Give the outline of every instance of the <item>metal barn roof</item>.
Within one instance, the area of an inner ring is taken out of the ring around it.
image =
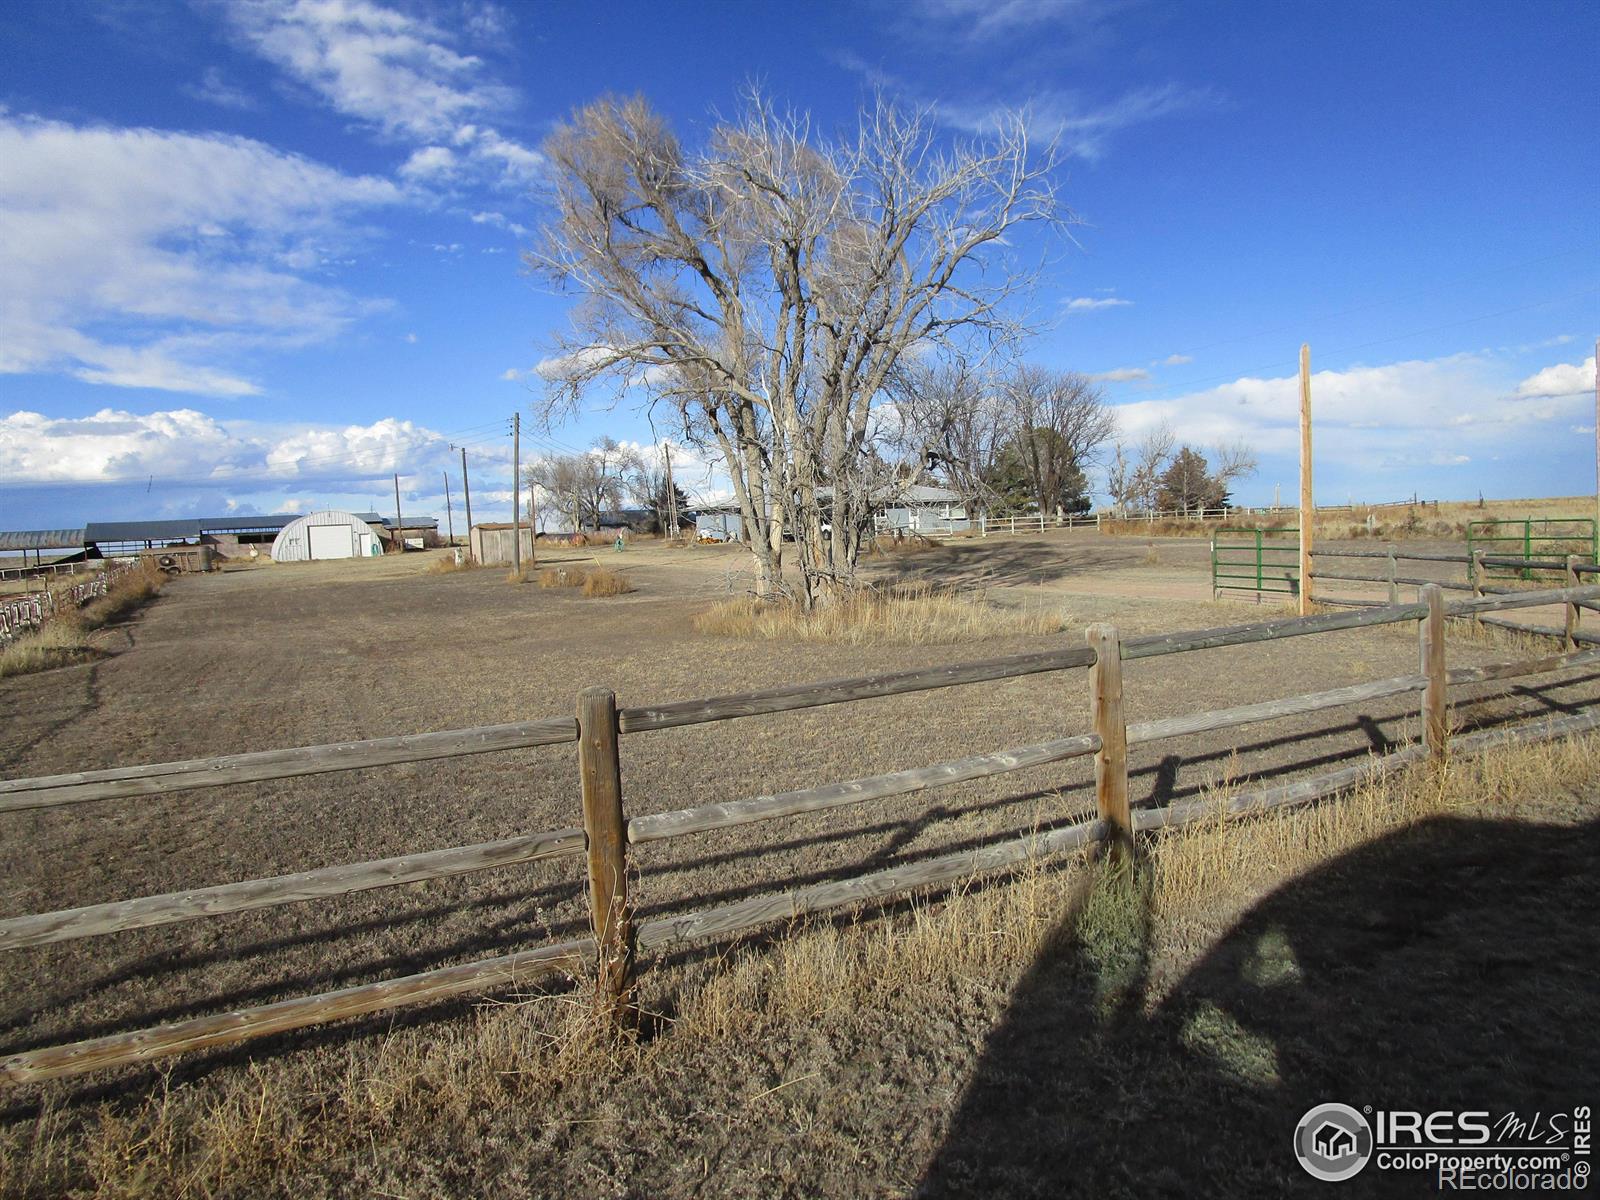
[[[0,532],[0,551],[44,550],[49,549],[81,549],[84,544],[84,529],[69,529]]]

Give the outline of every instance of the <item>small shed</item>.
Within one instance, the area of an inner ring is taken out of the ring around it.
[[[513,523],[483,523],[472,525],[469,534],[469,546],[473,560],[480,564],[509,564],[513,562],[516,533]],[[536,561],[534,531],[528,524],[520,526],[521,560],[525,565]]]
[[[271,555],[275,562],[287,562],[330,559],[375,557],[382,554],[383,549],[371,526],[359,516],[340,510],[322,510],[297,518],[284,527],[272,544]]]

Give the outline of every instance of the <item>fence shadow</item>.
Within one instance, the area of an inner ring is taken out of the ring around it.
[[[1313,869],[1260,901],[1172,988],[1158,987],[1149,936],[1148,882],[1139,869],[1089,881],[1061,922],[1051,948],[1033,965],[992,1034],[943,1140],[916,1190],[916,1196],[1273,1196],[1328,1188],[1302,1171],[1290,1149],[1294,1127],[1307,1109],[1326,1100],[1391,1109],[1544,1112],[1587,1102],[1600,1071],[1600,1041],[1590,1035],[1600,1011],[1592,970],[1600,949],[1600,821],[1575,827],[1439,818],[1382,839]],[[1417,1173],[1381,1172],[1370,1163],[1358,1181],[1360,1194],[1413,1195],[1436,1185]]]

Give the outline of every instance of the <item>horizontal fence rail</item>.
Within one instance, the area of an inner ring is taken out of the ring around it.
[[[14,780],[0,781],[0,812],[255,782],[571,742],[577,739],[576,723],[570,717],[269,751]]]
[[[622,709],[619,715],[621,733],[636,733],[757,715],[762,715],[1059,670],[1092,666],[1095,654],[1085,647],[1018,655],[959,664],[794,685],[706,699]]]
[[[1600,665],[1600,649],[1576,649],[1576,642],[1600,643],[1575,629],[1577,606],[1600,602],[1600,584],[1485,596],[1444,604],[1439,588],[1427,584],[1417,602],[1124,639],[1108,626],[1091,627],[1087,646],[620,710],[606,689],[587,689],[580,698],[578,717],[0,782],[0,810],[139,795],[515,748],[578,742],[585,827],[0,920],[1,951],[294,903],[587,852],[593,936],[393,979],[0,1058],[0,1082],[26,1083],[234,1043],[335,1020],[592,970],[600,1004],[614,1013],[628,1003],[636,951],[665,951],[800,916],[925,889],[1102,841],[1121,848],[1134,833],[1313,801],[1416,761],[1600,728],[1600,711],[1586,711],[1525,726],[1448,739],[1447,688]],[[624,816],[618,735],[797,709],[1088,666],[1094,732],[882,775],[670,812]],[[627,888],[628,846],[925,791],[1093,754],[1099,813],[1095,818],[937,857],[634,925]],[[1125,747],[1267,721],[1421,691],[1422,743],[1352,767],[1235,796],[1223,804],[1202,798],[1152,810],[1128,808]],[[1145,658],[1417,621],[1420,672],[1302,695],[1130,724],[1122,716],[1122,664]],[[1446,616],[1492,621],[1497,611],[1565,604],[1569,628],[1543,631],[1569,642],[1565,653],[1446,669],[1443,632]]]
[[[0,920],[0,951],[302,902],[434,879],[583,852],[587,843],[582,829],[573,828],[491,842],[291,874]]]

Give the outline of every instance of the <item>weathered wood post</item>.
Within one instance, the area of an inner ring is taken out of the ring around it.
[[[1419,624],[1421,672],[1428,679],[1423,694],[1422,712],[1425,743],[1433,760],[1442,759],[1447,751],[1448,735],[1447,710],[1447,683],[1444,636],[1445,626],[1443,592],[1435,583],[1421,587],[1419,599],[1427,606],[1427,616]]]
[[[1482,551],[1475,549],[1471,552],[1470,559],[1469,572],[1473,595],[1476,600],[1484,597],[1483,582],[1485,571]],[[1474,612],[1472,616],[1474,627],[1481,628],[1481,614]]]
[[[626,1007],[634,959],[634,931],[627,896],[626,824],[623,813],[615,693],[601,686],[582,690],[578,699],[579,753],[584,824],[587,840],[591,916],[597,951],[596,1005],[615,1020],[620,1020]]]
[[[1566,606],[1565,623],[1565,647],[1569,652],[1577,649],[1576,637],[1579,621],[1579,604],[1575,601],[1569,601]],[[1579,555],[1567,555],[1565,567],[1565,585],[1568,589],[1577,587],[1579,583],[1577,565],[1581,560]]]
[[[1113,845],[1119,853],[1131,848],[1132,834],[1128,792],[1126,730],[1123,703],[1120,637],[1114,625],[1096,624],[1086,629],[1086,640],[1096,653],[1096,661],[1090,672],[1092,729],[1100,738],[1101,746],[1095,757],[1096,792],[1099,816],[1112,827]]]
[[[1388,601],[1391,605],[1399,603],[1399,586],[1397,580],[1397,573],[1396,550],[1394,543],[1390,542],[1387,546],[1388,594]]]

